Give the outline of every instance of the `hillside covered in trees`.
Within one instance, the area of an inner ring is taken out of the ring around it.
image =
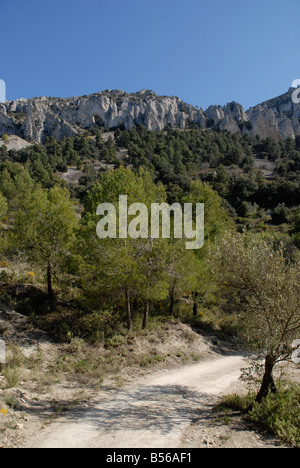
[[[99,179],[105,168],[113,169],[123,165],[135,171],[142,167],[147,169],[155,183],[161,182],[165,187],[169,203],[180,200],[189,192],[192,181],[208,183],[220,196],[229,215],[235,219],[240,228],[250,229],[255,225],[260,225],[262,229],[282,225],[289,225],[281,229],[287,231],[297,241],[300,167],[300,138],[276,141],[270,138],[263,140],[258,137],[253,143],[247,136],[225,132],[202,131],[196,127],[187,131],[174,130],[170,128],[163,131],[150,131],[140,125],[129,131],[118,129],[113,133],[106,133],[96,127],[80,136],[76,136],[56,142],[53,138],[48,138],[44,145],[32,145],[20,151],[7,151],[5,144],[0,149],[1,172],[6,180],[7,171],[12,171],[12,166],[8,163],[18,163],[24,166],[34,180],[45,188],[53,187],[57,181],[58,172],[66,173],[69,166],[75,166],[81,171],[79,183],[67,186],[72,197],[82,203],[87,193]],[[271,175],[264,176],[264,167],[270,165],[272,169]]]

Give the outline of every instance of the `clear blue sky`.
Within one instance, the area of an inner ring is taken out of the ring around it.
[[[1,42],[0,79],[6,80],[8,100],[24,97],[47,96],[65,97],[92,93],[107,89],[123,89],[129,93],[146,88],[163,95],[178,96],[188,103],[206,108],[212,104],[225,104],[233,100],[238,101],[246,108],[281,94],[287,90],[294,79],[300,79],[299,36],[300,2],[296,0],[139,0],[0,0],[0,38]]]

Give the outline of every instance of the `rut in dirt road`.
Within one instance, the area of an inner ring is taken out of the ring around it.
[[[203,413],[210,410],[216,396],[226,393],[226,389],[240,378],[241,368],[245,366],[245,359],[241,356],[230,356],[211,361],[202,363],[157,376],[149,376],[141,385],[120,391],[100,393],[101,401],[94,402],[89,408],[75,411],[67,415],[57,423],[52,424],[33,446],[37,448],[178,448],[183,430],[197,417],[203,417]]]

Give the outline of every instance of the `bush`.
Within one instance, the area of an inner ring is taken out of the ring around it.
[[[271,394],[263,400],[261,404],[254,404],[252,411],[249,414],[250,419],[260,427],[273,433],[286,443],[296,448],[300,448],[300,387],[295,384],[291,384],[286,389],[282,390],[275,394]]]
[[[241,396],[237,394],[228,395],[223,397],[220,402],[214,409],[215,412],[220,412],[235,411],[243,413],[246,413],[250,405],[252,405],[253,400],[255,396],[249,393],[249,394],[245,396]]]
[[[272,213],[272,222],[277,225],[282,225],[280,224],[288,223],[290,220],[290,211],[286,206],[284,203],[283,204],[279,204],[276,208],[275,207]]]

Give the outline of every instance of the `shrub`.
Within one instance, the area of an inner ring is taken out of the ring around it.
[[[259,426],[273,433],[286,443],[296,448],[300,448],[300,387],[295,384],[290,384],[287,388],[276,393],[268,395],[260,404],[255,403],[252,410],[249,414],[250,419]]]
[[[5,378],[6,382],[5,385],[5,389],[10,389],[14,388],[18,386],[20,381],[20,372],[18,369],[7,367],[2,370],[2,373]]]
[[[284,203],[283,204],[279,204],[276,208],[275,207],[272,213],[272,220],[274,224],[279,225],[286,223],[288,223],[290,220],[290,211]]]
[[[245,396],[241,396],[237,394],[228,395],[223,397],[220,402],[214,409],[215,412],[227,412],[228,410],[232,411],[236,411],[240,412],[245,413],[247,412],[247,408],[251,405],[255,396],[249,393],[249,394]]]

